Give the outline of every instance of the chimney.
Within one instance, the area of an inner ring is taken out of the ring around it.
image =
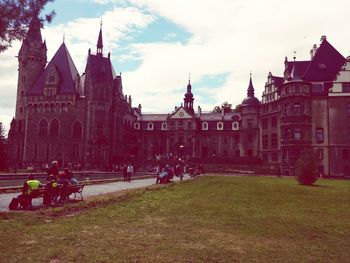
[[[322,43],[322,41],[327,39],[326,35],[322,35],[320,40]]]
[[[127,95],[125,95],[124,98],[127,102]]]
[[[108,54],[108,58],[110,61],[110,51]]]
[[[202,107],[198,106],[198,117],[202,116],[201,115],[201,108]]]
[[[142,112],[142,107],[140,103],[138,106],[139,113],[141,114]]]
[[[313,58],[314,52],[313,54],[313,49],[310,50],[310,54],[311,60]]]
[[[131,107],[132,105],[132,99],[130,94],[129,97],[128,102]]]
[[[221,113],[222,119],[224,117],[225,113],[224,107],[222,105],[221,109]]]

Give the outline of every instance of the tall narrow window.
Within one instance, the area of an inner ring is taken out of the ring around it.
[[[48,122],[44,119],[42,119],[39,124],[39,135],[42,136],[47,136],[48,130]]]
[[[267,149],[268,147],[268,135],[263,135],[263,149]]]
[[[324,132],[323,128],[317,128],[316,131],[316,139],[317,143],[322,143],[324,140]]]

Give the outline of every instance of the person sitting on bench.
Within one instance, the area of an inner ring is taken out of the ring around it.
[[[43,204],[46,205],[51,205],[52,203],[57,201],[58,193],[58,185],[54,175],[49,175],[49,180],[46,185],[46,187],[45,187],[47,190],[43,198]]]
[[[33,174],[30,174],[27,181],[24,183],[22,191],[22,208],[32,207],[32,199],[30,195],[30,194],[32,191],[32,190],[40,188],[42,186],[40,182],[40,181],[34,179],[34,178]]]

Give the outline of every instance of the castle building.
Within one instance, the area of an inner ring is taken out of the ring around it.
[[[107,167],[111,162],[113,156],[124,153],[131,145],[129,131],[132,127],[134,117],[130,99],[123,95],[122,78],[116,75],[110,60],[110,54],[105,58],[103,51],[102,25],[98,37],[96,55],[89,48],[85,72],[80,76],[64,42],[61,45],[49,63],[46,66],[47,54],[46,43],[42,41],[39,18],[34,17],[18,55],[18,77],[16,111],[15,117],[12,121],[9,133],[10,157],[13,163],[25,164],[30,163],[46,163],[57,160],[62,167],[68,162],[83,164],[87,167]]]
[[[24,165],[28,163],[39,164],[57,160],[61,166],[71,163],[79,163],[88,168],[110,168],[113,163],[122,162],[130,158],[142,160],[156,156],[167,158],[175,156],[203,163],[212,162],[224,162],[230,164],[250,164],[263,163],[284,174],[294,175],[295,165],[304,149],[312,148],[318,157],[318,168],[321,176],[349,176],[350,140],[350,58],[345,59],[323,36],[319,47],[313,46],[310,60],[301,61],[285,59],[284,64],[285,69],[282,76],[275,76],[269,72],[261,100],[256,98],[251,75],[248,84],[247,95],[233,111],[222,108],[221,112],[204,112],[199,105],[195,111],[194,105],[195,98],[189,79],[182,103],[167,114],[155,113],[151,114],[143,113],[141,105],[133,109],[131,96],[123,95],[122,75],[116,75],[110,60],[110,53],[104,57],[103,50],[102,25],[99,33],[95,53],[88,50],[85,72],[79,75],[64,41],[48,64],[46,42],[42,40],[39,20],[34,17],[18,55],[18,77],[16,111],[9,133],[10,156],[13,163]]]

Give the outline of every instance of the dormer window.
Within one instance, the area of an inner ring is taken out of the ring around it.
[[[136,122],[134,124],[134,129],[139,130],[140,128],[140,123]]]
[[[151,122],[147,124],[149,125],[147,126],[148,130],[153,130],[154,128],[154,124]]]
[[[238,130],[239,128],[239,123],[236,121],[232,123],[232,130]]]
[[[223,130],[223,123],[222,122],[218,122],[217,125],[217,130]]]
[[[203,122],[202,125],[202,130],[208,130],[208,123],[207,122]]]

